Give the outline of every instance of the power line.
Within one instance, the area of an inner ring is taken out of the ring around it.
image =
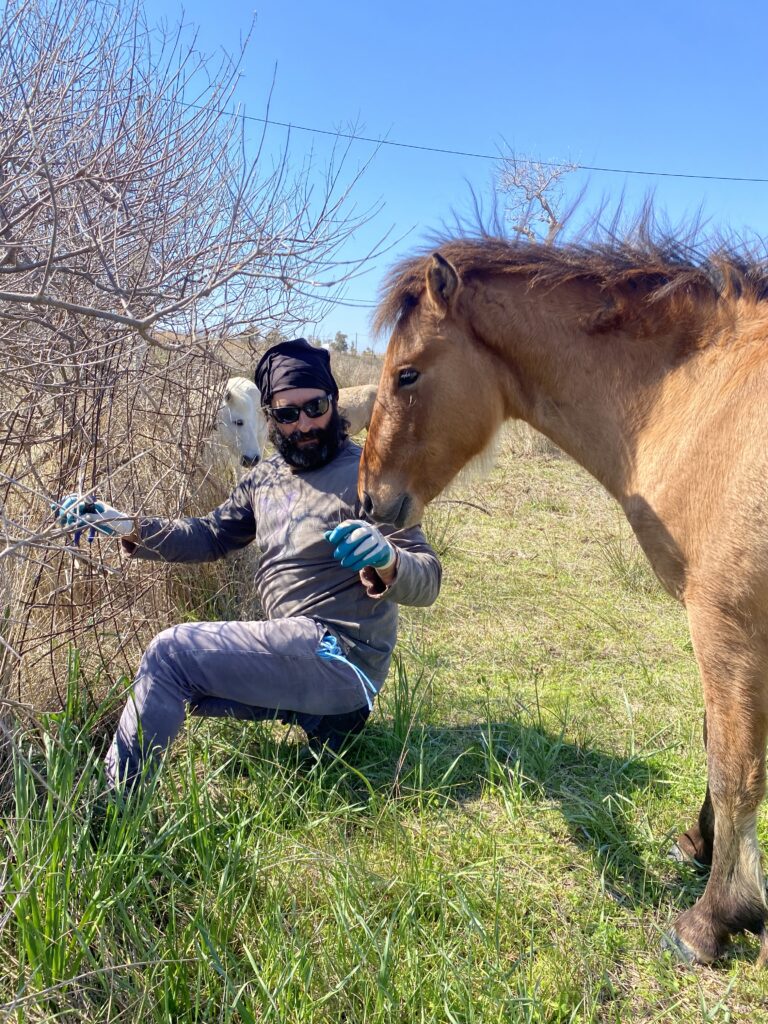
[[[219,110],[218,113],[260,123],[269,126],[275,126],[317,134],[399,148],[499,162],[505,158],[499,154],[494,155],[461,150],[394,141],[389,139],[369,137],[347,132],[323,129],[244,114]],[[719,181],[768,184],[768,178],[761,177],[731,176],[633,169],[581,164],[571,165],[576,170],[615,174],[663,177],[696,180]],[[536,163],[546,167],[559,167],[563,165],[555,161],[536,160]],[[185,105],[195,107],[194,103]]]

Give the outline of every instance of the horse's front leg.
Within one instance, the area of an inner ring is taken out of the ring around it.
[[[767,659],[765,638],[746,622],[712,608],[688,604],[693,642],[703,682],[707,728],[708,794],[714,818],[711,870],[705,891],[694,907],[677,917],[671,938],[685,957],[707,964],[722,956],[731,935],[746,930],[761,936],[760,962],[768,963],[768,907],[756,827],[758,809],[765,792],[765,752],[768,729]],[[706,853],[706,805],[702,851]]]

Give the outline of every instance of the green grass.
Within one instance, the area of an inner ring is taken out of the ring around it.
[[[103,781],[100,763],[105,707],[86,706],[82,677],[99,666],[70,662],[67,707],[36,726],[19,727],[1,808],[6,861],[0,898],[0,1021],[277,1022],[281,1024],[659,1022],[768,1021],[765,978],[754,965],[756,943],[739,939],[729,960],[715,969],[684,968],[659,948],[665,925],[703,891],[703,879],[665,857],[671,838],[695,818],[704,787],[699,687],[683,613],[657,586],[609,498],[567,459],[519,458],[508,445],[492,477],[431,510],[426,524],[445,555],[443,596],[432,610],[403,612],[399,653],[375,715],[351,759],[307,770],[295,761],[296,735],[276,727],[193,721],[153,787],[97,830],[90,827]]]

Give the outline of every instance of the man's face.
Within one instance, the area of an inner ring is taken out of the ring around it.
[[[273,395],[270,404],[272,409],[279,410],[289,407],[300,410],[298,419],[291,423],[280,423],[270,416],[270,438],[277,449],[292,467],[302,469],[309,469],[324,465],[334,457],[341,439],[339,427],[339,415],[332,401],[323,415],[311,417],[303,407],[314,399],[323,399],[327,393],[321,388],[297,388],[279,392]]]

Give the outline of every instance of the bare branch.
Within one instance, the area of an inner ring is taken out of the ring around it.
[[[578,165],[571,163],[552,163],[521,156],[513,152],[503,158],[503,164],[497,180],[497,190],[507,197],[506,215],[512,230],[532,240],[542,240],[551,243],[564,227],[566,216],[559,211],[565,194],[564,181],[565,177],[578,169]]]

